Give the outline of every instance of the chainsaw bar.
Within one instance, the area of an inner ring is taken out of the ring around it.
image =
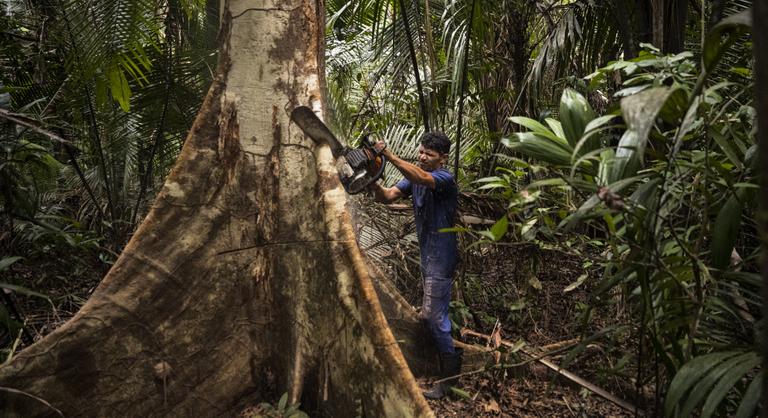
[[[291,113],[291,120],[302,129],[302,131],[318,144],[326,143],[330,146],[332,153],[335,158],[342,156],[345,146],[335,136],[330,130],[309,107],[303,106],[298,106]]]

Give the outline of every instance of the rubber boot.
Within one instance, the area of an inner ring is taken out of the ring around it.
[[[456,386],[458,382],[458,376],[461,371],[463,349],[455,348],[455,353],[440,353],[440,377],[442,381],[437,383],[430,389],[423,393],[426,398],[431,399],[440,399],[446,396],[450,391],[450,386]]]

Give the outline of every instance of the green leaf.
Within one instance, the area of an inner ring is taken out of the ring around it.
[[[723,55],[740,36],[750,31],[752,23],[752,9],[750,8],[736,14],[726,17],[716,24],[706,36],[703,47],[702,60],[703,66],[706,71],[711,72]],[[722,41],[723,35],[727,35],[726,41]]]
[[[118,102],[124,112],[130,112],[130,103],[131,91],[127,80],[123,72],[119,67],[115,66],[110,68],[108,73],[109,85],[110,91],[114,99]]]
[[[552,178],[536,181],[531,183],[526,187],[529,189],[534,189],[551,186],[567,186],[566,181],[561,178]]]
[[[691,360],[682,367],[675,375],[669,387],[665,401],[664,409],[666,417],[673,417],[675,409],[682,400],[685,394],[695,385],[712,369],[716,366],[743,353],[736,351],[728,351],[726,352],[718,352],[697,357]]]
[[[559,227],[565,227],[577,222],[584,218],[593,208],[598,205],[601,201],[596,194],[594,194],[578,208],[576,212],[570,215],[560,223]],[[617,193],[638,181],[640,181],[646,176],[637,176],[629,178],[623,179],[606,186],[612,192]]]
[[[558,137],[562,138],[566,138],[561,122],[556,120],[552,118],[546,118],[545,121],[550,128]]]
[[[711,258],[712,266],[719,269],[724,269],[729,265],[731,254],[738,236],[738,232],[741,224],[741,216],[743,209],[743,205],[735,196],[731,196],[723,206],[718,214],[714,225],[711,249]]]
[[[490,231],[493,237],[493,241],[497,241],[503,237],[506,233],[508,229],[509,223],[507,216],[505,215],[500,219],[491,227]]]
[[[594,112],[585,98],[573,89],[568,88],[563,91],[561,98],[559,107],[561,123],[566,138],[571,147],[575,146],[584,133],[587,124],[595,118]],[[590,151],[590,148],[585,151]]]
[[[764,378],[764,372],[761,371],[753,380],[745,392],[742,398],[741,403],[735,415],[735,418],[754,418],[761,396]]]
[[[726,138],[724,135],[713,128],[709,130],[709,135],[717,144],[726,156],[730,162],[740,169],[744,169],[743,168],[742,158],[738,149],[732,141],[732,138]]]
[[[512,138],[503,138],[502,143],[509,148],[541,161],[555,165],[565,166],[570,165],[572,150],[567,144],[563,144],[557,141],[554,141],[531,132],[517,133],[513,134]]]
[[[578,277],[575,282],[572,283],[567,286],[563,291],[563,293],[567,293],[572,291],[584,283],[589,276],[588,273],[584,273]]]
[[[558,141],[564,143],[568,142],[564,138],[558,137],[553,131],[549,129],[539,122],[533,119],[525,117],[509,117],[510,121],[525,127],[529,129],[530,131],[553,140],[554,141]]]
[[[469,393],[461,389],[452,386],[450,389],[455,395],[463,399],[471,399],[472,397]]]
[[[535,231],[533,228],[537,222],[539,218],[531,218],[524,222],[521,228],[521,235],[524,239],[528,240],[532,240],[535,236]]]
[[[626,177],[633,176],[640,167],[649,135],[659,113],[675,90],[667,87],[658,87],[649,89],[637,94],[624,98],[620,103],[623,115],[628,127],[619,142],[611,169],[611,174],[608,178],[609,182],[614,182]]]
[[[521,349],[526,346],[526,342],[524,340],[520,339],[511,347],[509,347],[508,352],[511,353],[515,353],[519,351]]]
[[[710,418],[722,401],[735,385],[746,373],[759,366],[762,358],[755,352],[752,352],[740,357],[741,361],[729,369],[717,383],[710,393],[702,409],[702,413],[701,418]],[[755,378],[759,380],[761,377],[759,375]]]
[[[11,265],[16,262],[22,259],[23,259],[23,257],[17,256],[10,256],[12,257],[7,257],[0,259],[0,272],[4,271],[5,270]]]
[[[36,297],[48,300],[50,300],[49,297],[41,293],[28,289],[24,287],[7,283],[0,282],[0,289],[7,289],[20,294]]]
[[[745,362],[751,363],[751,357],[758,357],[755,352],[738,355],[723,362],[710,369],[708,373],[702,377],[690,391],[686,400],[680,411],[680,416],[691,417],[694,410],[704,399],[716,383],[721,381],[734,370],[740,370]]]
[[[288,394],[286,391],[281,397],[278,403],[278,409],[279,411],[283,411],[286,408],[288,399]]]

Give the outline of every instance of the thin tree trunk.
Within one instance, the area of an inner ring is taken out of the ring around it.
[[[234,416],[245,402],[276,402],[284,392],[313,416],[397,416],[432,416],[385,320],[366,265],[355,241],[347,199],[340,185],[328,147],[317,147],[294,125],[289,124],[289,113],[296,105],[309,105],[323,114],[324,5],[312,0],[262,2],[233,0],[223,6],[218,71],[177,162],[147,216],[97,290],[74,318],[0,368],[0,409],[10,416],[51,416],[55,408],[67,416]],[[420,326],[409,309],[388,304],[387,309],[411,320],[392,319],[400,326],[398,337],[419,334]],[[410,356],[420,356],[415,337],[402,345]],[[414,363],[428,363],[424,358],[410,357]]]
[[[420,77],[418,63],[416,58],[416,54],[411,31],[404,0],[399,0],[400,9],[404,27],[406,39],[409,49],[409,54],[411,61],[416,84],[423,121],[425,132],[429,132],[431,130],[430,125],[430,116],[425,99]]]
[[[626,5],[626,0],[616,0],[614,7],[613,6],[614,15],[617,21],[620,35],[622,40],[622,45],[624,53],[624,60],[633,59],[636,55],[636,47],[633,32],[633,28],[631,22],[633,21],[630,17]]]
[[[683,51],[685,44],[685,39],[688,15],[688,0],[670,0],[665,11],[664,32],[664,40],[663,51],[669,53],[678,53]]]
[[[652,41],[653,45],[661,49],[664,49],[665,19],[665,7],[667,0],[650,0],[651,4],[652,32]]]
[[[470,47],[472,36],[472,30],[474,25],[474,21],[476,5],[477,0],[473,0],[472,2],[465,43],[463,57],[461,65],[461,81],[459,89],[459,99],[457,121],[457,129],[454,153],[455,160],[454,165],[454,174],[458,180],[459,175],[460,159],[463,119],[464,102],[468,75],[468,57],[470,53]]]

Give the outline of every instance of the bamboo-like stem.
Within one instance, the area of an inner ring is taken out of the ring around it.
[[[429,115],[426,103],[419,73],[419,69],[412,37],[404,0],[399,0],[401,15],[403,21],[407,43],[409,48],[409,53],[412,64],[417,87],[420,105],[420,109],[422,114],[425,132],[431,132],[429,120]]]
[[[455,152],[454,174],[457,180],[459,176],[459,170],[461,143],[461,138],[463,123],[463,118],[464,102],[467,79],[467,72],[468,56],[470,52],[470,46],[475,13],[476,3],[477,0],[473,0],[470,15],[464,47],[464,54],[462,58],[462,73],[461,82],[459,90],[459,103],[457,119],[457,128]]]

